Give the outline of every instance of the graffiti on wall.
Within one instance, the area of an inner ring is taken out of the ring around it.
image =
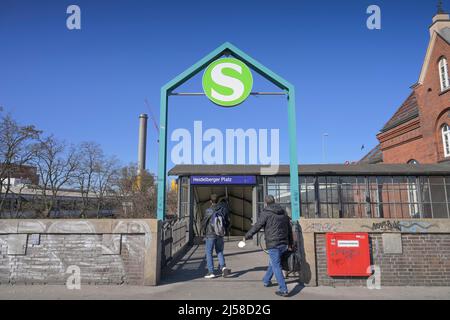
[[[401,228],[400,221],[392,221],[388,220],[386,221],[378,222],[374,222],[371,226],[363,225],[362,228],[366,228],[371,230],[372,231],[401,231]]]
[[[336,222],[330,223],[326,222],[328,223],[312,223],[308,225],[305,229],[305,232],[328,233],[326,232],[335,232],[339,231],[340,227],[342,226],[342,222]]]
[[[404,221],[395,220],[393,221],[389,220],[379,222],[374,222],[371,226],[363,225],[360,227],[368,229],[372,231],[381,232],[407,232],[416,233],[425,232],[434,227],[439,227],[435,224],[433,224],[426,222]]]
[[[401,222],[401,231],[404,232],[414,232],[412,233],[424,232],[432,228],[437,227],[439,227],[435,224],[433,224],[425,222]]]

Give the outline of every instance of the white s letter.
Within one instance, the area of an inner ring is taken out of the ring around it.
[[[241,66],[231,63],[220,63],[213,68],[211,72],[211,77],[214,82],[221,86],[229,88],[233,90],[233,94],[229,95],[223,95],[219,93],[213,89],[211,89],[211,96],[216,99],[228,102],[233,101],[239,99],[243,95],[244,91],[244,85],[241,80],[222,74],[222,69],[229,68],[234,70],[241,74],[242,74],[242,70]]]

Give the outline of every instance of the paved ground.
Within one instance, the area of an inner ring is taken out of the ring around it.
[[[195,299],[265,300],[278,299],[286,299],[277,297],[274,293],[278,287],[264,288],[261,282],[267,263],[267,255],[254,246],[247,246],[244,250],[237,248],[235,240],[226,243],[226,256],[227,264],[233,269],[229,278],[203,279],[206,269],[206,262],[204,258],[204,247],[200,245],[193,246],[178,263],[164,272],[162,283],[159,287],[125,286],[82,286],[80,290],[67,290],[65,286],[0,286],[0,299],[180,299],[184,300]],[[445,287],[385,287],[380,290],[370,290],[366,288],[352,288],[311,287],[304,288],[293,279],[288,281],[288,286],[292,293],[290,299],[310,300],[315,299],[443,299],[450,300],[450,287]]]

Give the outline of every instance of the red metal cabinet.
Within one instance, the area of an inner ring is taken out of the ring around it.
[[[327,263],[329,276],[371,276],[371,271],[367,272],[370,265],[369,238],[368,233],[328,233],[326,236]]]

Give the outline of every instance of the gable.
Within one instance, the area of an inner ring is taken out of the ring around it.
[[[450,47],[450,28],[443,28],[439,33],[435,32],[433,34],[429,44],[423,65],[420,75],[419,79],[418,84],[423,84],[431,62],[431,58],[434,51],[435,45],[436,47],[436,42],[441,41],[445,44]]]
[[[441,30],[440,35],[449,45],[450,43],[450,27],[448,27]]]
[[[294,97],[294,86],[284,79],[245,53],[230,43],[226,42],[214,50],[193,65],[164,85],[161,89],[166,94],[170,93],[204,69],[213,61],[225,55],[230,55],[240,60],[249,66],[254,71],[261,75],[264,78],[283,90],[288,91],[291,96]]]
[[[415,92],[412,92],[408,98],[407,98],[390,119],[384,126],[381,132],[385,132],[418,116],[419,114],[419,107],[417,99]]]

